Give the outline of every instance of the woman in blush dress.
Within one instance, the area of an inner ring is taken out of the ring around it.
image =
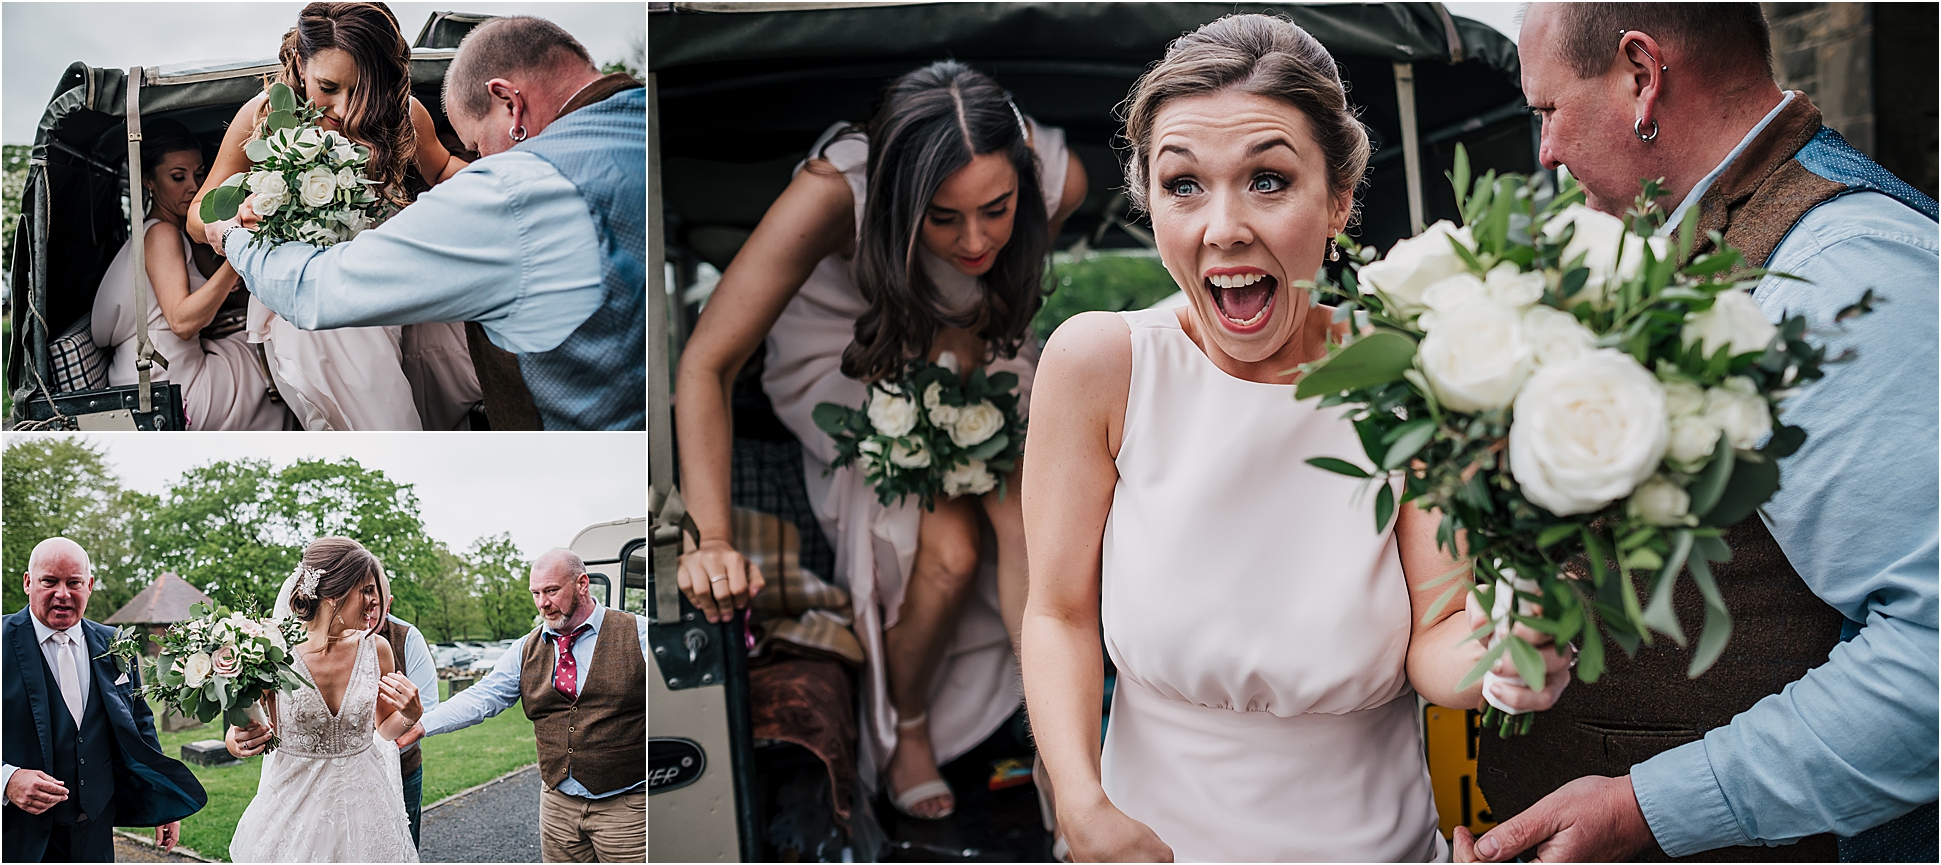
[[[1444,586],[1413,588],[1458,567],[1435,547],[1435,516],[1406,506],[1383,532],[1374,530],[1373,494],[1304,460],[1360,454],[1361,444],[1341,409],[1293,399],[1294,368],[1325,356],[1328,337],[1345,335],[1303,287],[1349,220],[1368,155],[1367,135],[1348,107],[1334,60],[1312,36],[1285,19],[1239,14],[1178,39],[1127,100],[1128,189],[1151,216],[1161,258],[1190,301],[1185,308],[1077,315],[1055,333],[1042,357],[1023,491],[1032,584],[1024,624],[1024,676],[1034,732],[1057,793],[1058,820],[1075,859],[1107,861],[1425,861],[1446,857],[1420,743],[1416,693],[1449,707],[1480,707],[1480,688],[1453,688],[1481,653],[1458,606],[1430,610]],[[1118,673],[1107,735],[1100,753],[1101,630]],[[1522,708],[1547,708],[1556,690],[1493,694]]]
[[[271,395],[261,356],[240,331],[219,338],[204,338],[200,332],[214,320],[229,294],[243,288],[235,271],[225,261],[218,266],[207,247],[196,247],[183,229],[189,208],[206,176],[200,143],[182,125],[165,119],[148,122],[141,150],[141,186],[150,203],[141,239],[127,242],[109,265],[95,296],[90,327],[95,344],[114,353],[107,372],[109,385],[137,384],[136,305],[129,292],[136,253],[144,254],[148,297],[146,326],[156,354],[169,364],[151,369],[151,380],[173,382],[182,388],[188,430],[283,430],[290,415]]]
[[[761,588],[761,576],[730,543],[730,391],[740,367],[766,342],[762,383],[777,416],[802,443],[808,495],[836,548],[836,580],[851,592],[867,666],[861,687],[859,775],[870,786],[880,772],[899,811],[928,820],[950,815],[955,799],[936,767],[977,745],[1015,711],[1019,689],[1012,645],[1026,590],[1023,533],[1015,476],[1009,492],[939,498],[928,512],[912,498],[886,508],[853,465],[829,473],[836,449],[811,416],[819,403],[862,405],[867,382],[896,375],[908,360],[952,353],[964,367],[1015,373],[1028,400],[1034,366],[1026,329],[1040,301],[1044,261],[1051,238],[1085,195],[1085,176],[1059,130],[1029,120],[993,79],[953,60],[906,73],[890,85],[879,113],[864,127],[841,122],[828,129],[723,276],[682,355],[677,403],[684,495],[700,531],[700,547],[681,559],[680,586],[711,619],[723,619]],[[997,538],[995,557],[980,542],[986,521]]]
[[[447,323],[303,331],[252,299],[249,317],[250,340],[263,344],[279,389],[308,430],[409,430],[451,428],[464,420],[470,407],[483,401],[461,324]],[[276,78],[325,111],[320,124],[372,149],[369,176],[392,205],[404,206],[407,167],[414,167],[427,184],[435,185],[467,166],[440,143],[430,113],[410,95],[410,49],[384,3],[325,2],[308,4],[279,47],[280,70]],[[240,107],[221,145],[211,173],[220,179],[249,169],[244,147],[268,113],[268,94],[260,94]],[[204,236],[198,194],[187,226],[193,236]]]

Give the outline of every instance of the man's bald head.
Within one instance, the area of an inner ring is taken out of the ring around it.
[[[55,630],[66,630],[78,623],[85,612],[94,584],[88,555],[80,545],[67,538],[55,537],[39,542],[31,553],[27,572],[24,577],[24,586],[32,613],[43,624]]]
[[[35,546],[31,553],[28,568],[28,576],[43,573],[50,567],[69,566],[78,567],[80,573],[91,573],[91,561],[86,551],[76,542],[63,537],[52,537],[44,540]]]
[[[582,558],[570,550],[558,548],[543,553],[534,561],[530,574],[529,586],[536,606],[547,626],[557,631],[575,628],[591,614],[593,606],[589,591],[590,580]]]

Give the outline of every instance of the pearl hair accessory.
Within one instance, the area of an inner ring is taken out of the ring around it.
[[[299,596],[312,599],[316,598],[317,586],[323,572],[319,569],[299,564],[295,571],[298,577],[295,593]]]

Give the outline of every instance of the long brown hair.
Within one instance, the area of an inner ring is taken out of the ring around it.
[[[868,140],[867,189],[853,275],[870,308],[855,322],[853,342],[843,351],[842,372],[853,379],[872,381],[896,374],[908,361],[925,356],[940,325],[946,322],[975,331],[998,356],[1014,357],[1043,298],[1043,266],[1050,242],[1036,155],[1025,138],[1021,117],[1008,94],[989,76],[947,59],[908,73],[891,83],[878,113],[861,131]],[[957,321],[918,260],[919,234],[930,201],[944,181],[976,156],[995,153],[1005,156],[1018,174],[1012,235],[982,279],[983,301],[971,321]]]
[[[351,56],[359,72],[358,84],[352,88],[343,126],[343,134],[369,146],[373,154],[366,171],[386,196],[401,203],[407,167],[415,154],[415,137],[410,114],[410,50],[390,9],[382,2],[313,2],[303,8],[296,26],[285,33],[278,55],[282,68],[275,79],[295,89],[300,98],[307,93],[297,61],[309,62],[320,50],[341,49]]]
[[[378,591],[378,607],[377,626],[371,632],[378,633],[384,627],[388,592],[388,583],[379,560],[357,541],[345,537],[331,536],[316,539],[304,549],[300,565],[320,572],[312,597],[294,591],[289,601],[291,613],[302,622],[309,623],[322,611],[325,601],[341,601],[368,579],[376,580]]]

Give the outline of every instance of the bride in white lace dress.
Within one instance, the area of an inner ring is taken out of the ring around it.
[[[281,743],[264,757],[257,794],[239,820],[228,852],[234,862],[418,862],[403,802],[397,738],[424,713],[415,689],[401,673],[391,668],[392,655],[386,639],[367,627],[384,607],[385,583],[380,563],[360,545],[348,538],[322,538],[310,544],[278,603],[278,612],[305,620],[311,637],[296,649],[296,670],[317,687],[305,687],[271,704],[272,726],[230,727],[229,750],[240,757],[263,752],[273,728],[281,733]]]

